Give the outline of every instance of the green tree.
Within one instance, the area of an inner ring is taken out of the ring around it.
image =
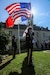
[[[6,50],[6,45],[8,45],[9,41],[9,35],[8,31],[7,31],[3,28],[1,28],[0,33],[0,51],[3,55],[5,48]]]

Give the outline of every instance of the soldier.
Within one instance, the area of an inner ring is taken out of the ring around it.
[[[13,60],[15,57],[17,46],[15,39],[15,36],[12,37],[12,42],[13,54]]]
[[[28,51],[28,65],[32,65],[32,54],[33,44],[32,40],[33,41],[34,32],[32,32],[32,27],[30,25],[28,28],[28,31],[26,35],[26,44]]]

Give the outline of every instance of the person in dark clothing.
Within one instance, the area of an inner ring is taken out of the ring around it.
[[[28,50],[28,56],[27,54],[28,60],[28,65],[31,65],[32,63],[32,53],[33,45],[32,41],[33,41],[34,32],[32,32],[32,27],[29,27],[28,29],[28,33],[26,35],[26,46]]]
[[[45,49],[47,49],[47,43],[45,41]]]
[[[15,57],[17,46],[15,39],[15,36],[13,36],[12,39],[12,43],[13,55],[13,60]]]
[[[36,46],[38,49],[38,42],[36,42]]]

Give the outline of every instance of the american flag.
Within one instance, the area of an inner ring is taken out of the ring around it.
[[[30,18],[31,14],[30,16],[31,4],[29,3],[14,3],[6,7],[6,9],[11,17],[12,17],[13,21],[14,21],[18,18],[19,18],[20,16],[22,21]]]

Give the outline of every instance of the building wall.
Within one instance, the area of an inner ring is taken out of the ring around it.
[[[12,41],[12,37],[14,34],[16,39],[17,45],[17,49],[19,49],[19,45],[18,40],[19,42],[18,37],[19,39],[18,34],[18,29],[6,29],[9,33],[10,37],[11,35],[11,39]],[[22,37],[22,35],[24,31],[25,30],[21,30],[19,31],[20,35],[19,33],[20,37],[21,39]]]
[[[40,30],[36,30],[34,31],[35,35],[34,37],[35,39],[36,42],[37,40],[39,48],[41,48],[41,43],[43,43],[43,44],[50,39],[49,37],[50,35],[50,31],[43,31],[45,30],[41,31],[42,30],[38,31]]]
[[[41,47],[41,43],[43,43],[48,40],[49,40],[50,32],[50,31],[40,30],[34,30],[34,35],[35,33],[34,38],[35,42],[37,42],[38,46],[38,48],[42,48]],[[17,40],[17,45],[19,49],[18,39],[18,30],[16,29],[7,29],[5,30],[9,31],[9,33],[12,37],[14,34]],[[20,38],[22,38],[22,35],[24,31],[24,29],[22,29],[19,31],[20,33]],[[36,45],[36,43],[34,43],[34,48],[37,48]]]

